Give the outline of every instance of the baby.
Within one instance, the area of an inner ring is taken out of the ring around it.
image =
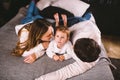
[[[69,41],[70,33],[70,32],[66,26],[60,25],[62,26],[57,26],[56,29],[55,37],[53,41],[51,41],[46,51],[46,52],[48,56],[56,61],[61,61],[66,60],[71,58],[71,54],[73,54],[73,50],[72,52],[73,48],[71,42]]]

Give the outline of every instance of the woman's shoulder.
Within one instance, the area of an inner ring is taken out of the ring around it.
[[[25,28],[24,28],[20,31],[23,32],[30,32]]]
[[[16,25],[15,28],[16,34],[18,34],[18,32],[22,29],[23,30],[25,26],[29,25],[29,24],[33,22],[29,22],[29,23]],[[27,28],[26,29],[27,31]]]

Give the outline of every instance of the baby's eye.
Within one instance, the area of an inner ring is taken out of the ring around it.
[[[55,37],[60,37],[58,35]]]

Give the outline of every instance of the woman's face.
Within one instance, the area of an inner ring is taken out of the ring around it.
[[[48,30],[41,38],[41,40],[46,41],[50,41],[51,37],[52,39],[53,33],[53,29],[51,25],[49,28],[48,26]]]

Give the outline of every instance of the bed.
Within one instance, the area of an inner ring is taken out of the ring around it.
[[[74,62],[74,60],[72,59],[62,62],[56,62],[49,58],[45,55],[44,56],[40,58],[32,64],[25,64],[22,57],[16,57],[11,55],[11,52],[12,50],[15,46],[17,39],[17,35],[15,33],[15,25],[20,24],[20,20],[24,18],[25,16],[24,14],[26,10],[25,9],[21,9],[16,16],[3,26],[0,30],[0,80],[33,80],[41,75],[45,74],[49,72],[54,71],[67,65]],[[101,58],[99,62],[98,62],[96,66],[84,73],[77,76],[73,77],[67,80],[114,80],[110,67],[110,62],[106,54],[106,52],[104,48],[104,46],[102,46]]]
[[[20,23],[20,20],[24,18],[25,17],[23,9],[21,9],[16,16],[12,19],[0,29],[0,80],[33,80],[37,77],[39,77],[39,76],[49,72],[54,71],[62,67],[74,62],[74,60],[72,59],[62,62],[56,62],[52,60],[45,55],[37,60],[37,61],[32,64],[25,64],[22,57],[17,57],[13,56],[10,54],[12,49],[14,48],[17,40],[17,35],[15,33],[15,25]],[[86,72],[82,74],[69,79],[67,80],[114,80],[111,70],[109,66],[110,63],[109,60],[106,55],[106,50],[105,52],[104,46],[102,47],[101,58],[99,62],[98,62],[96,66]]]

